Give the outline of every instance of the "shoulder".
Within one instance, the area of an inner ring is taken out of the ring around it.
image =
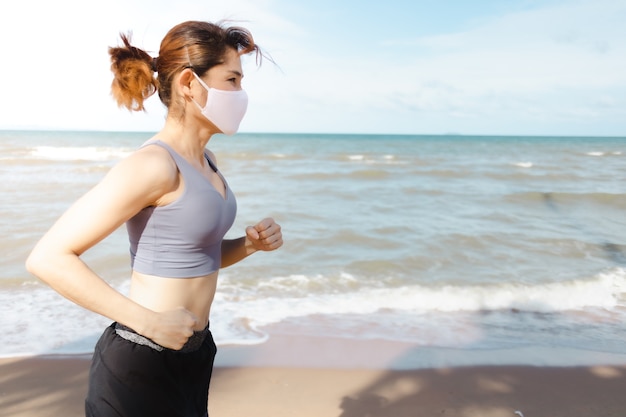
[[[175,161],[169,151],[165,147],[154,144],[144,146],[133,153],[127,158],[131,163],[131,164],[139,166],[143,169],[150,170],[165,171],[176,174],[178,169]]]
[[[176,163],[168,151],[164,147],[153,145],[140,148],[118,163],[117,169],[132,172],[134,176],[153,178],[156,180],[166,180],[171,177],[176,177],[178,169]]]
[[[144,146],[123,159],[114,166],[107,175],[108,181],[116,184],[122,189],[131,188],[137,193],[144,193],[149,200],[156,199],[175,188],[178,182],[178,167],[167,150],[160,146]]]

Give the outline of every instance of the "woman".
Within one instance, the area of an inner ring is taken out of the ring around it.
[[[210,308],[215,294],[219,268],[231,265],[258,251],[272,251],[282,246],[281,227],[269,217],[246,229],[244,237],[232,240],[222,239],[235,219],[236,199],[216,166],[215,156],[204,147],[215,133],[234,134],[246,110],[247,96],[240,86],[243,76],[240,55],[254,53],[263,56],[246,29],[204,22],[189,21],[173,27],[162,41],[158,57],[154,59],[143,50],[131,46],[129,36],[122,35],[123,46],[110,48],[113,76],[112,92],[119,105],[135,111],[144,110],[144,101],[156,91],[168,110],[163,129],[136,151],[112,168],[102,181],[70,207],[37,244],[27,260],[27,269],[61,294],[79,305],[113,320],[96,345],[90,372],[86,416],[207,416],[208,390],[216,347],[209,329]],[[132,270],[130,291],[127,297],[113,289],[80,259],[80,255],[110,234],[125,222],[129,234]]]

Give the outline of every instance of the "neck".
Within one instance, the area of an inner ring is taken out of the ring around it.
[[[213,134],[210,130],[197,124],[184,123],[168,118],[163,128],[154,138],[167,143],[175,149],[182,155],[186,156],[192,159],[203,160],[204,156],[204,151]]]

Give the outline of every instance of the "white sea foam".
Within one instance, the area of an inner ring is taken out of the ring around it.
[[[418,285],[393,288],[375,288],[367,287],[354,291],[336,289],[326,292],[321,291],[287,297],[283,296],[283,290],[294,286],[311,287],[311,281],[319,281],[320,277],[295,276],[270,278],[262,285],[265,289],[257,293],[249,288],[238,288],[225,276],[215,299],[211,321],[217,344],[247,344],[263,342],[268,337],[258,328],[291,320],[316,321],[315,317],[342,317],[343,324],[347,330],[344,336],[350,337],[349,331],[364,329],[367,337],[386,338],[409,337],[405,334],[397,333],[376,325],[383,316],[391,317],[397,327],[419,325],[421,335],[412,342],[452,345],[478,338],[468,322],[459,328],[463,318],[491,311],[549,313],[583,312],[587,310],[601,310],[617,316],[624,315],[626,284],[626,271],[620,267],[587,280],[531,285],[504,283],[500,285]],[[88,312],[66,300],[44,285],[30,284],[26,287],[8,292],[0,292],[1,320],[4,331],[0,357],[28,353],[88,353],[109,320]],[[346,288],[351,280],[356,287],[359,279],[344,273]],[[129,283],[125,282],[117,289],[123,292],[127,291]],[[516,316],[512,314],[507,320],[512,327]],[[423,333],[432,331],[433,335],[425,339]]]
[[[245,321],[247,328],[256,329],[287,322],[296,323],[296,331],[301,332],[303,328],[313,328],[312,333],[320,335],[341,330],[341,336],[400,340],[420,345],[456,347],[474,345],[486,348],[502,347],[502,342],[495,339],[485,341],[484,324],[478,323],[496,312],[498,321],[486,325],[508,328],[520,327],[519,314],[530,314],[522,326],[547,326],[544,317],[551,316],[565,318],[575,316],[578,324],[587,322],[592,326],[603,320],[624,320],[626,301],[626,273],[622,268],[617,268],[609,272],[599,274],[591,279],[533,285],[529,284],[473,285],[408,286],[393,288],[363,288],[357,291],[336,291],[328,293],[286,297],[276,296],[256,296],[245,291],[235,294],[220,292],[216,298],[214,311],[216,334],[222,336],[239,333],[239,343],[253,343],[265,340],[257,334],[248,333],[244,334],[233,318]],[[302,276],[295,279],[276,278],[270,285],[277,294],[281,293],[281,283],[290,282],[290,285],[310,285],[307,278]],[[523,342],[505,340],[505,344],[518,345]],[[571,332],[560,328],[561,324],[554,324],[558,331]],[[228,338],[230,343],[238,343],[232,338]]]
[[[116,160],[128,156],[132,151],[117,147],[97,147],[93,146],[81,147],[66,147],[44,146],[37,146],[31,150],[30,157],[38,159],[64,161],[75,161],[82,160],[89,161]]]
[[[513,310],[548,313],[595,308],[611,310],[625,303],[626,275],[624,269],[618,268],[611,271],[599,274],[591,279],[539,284],[506,283],[491,285],[416,285],[391,288],[365,288],[355,291],[341,291],[284,297],[285,292],[295,294],[293,287],[300,285],[304,288],[310,288],[312,279],[318,281],[320,277],[278,277],[264,282],[264,287],[271,287],[275,297],[264,291],[262,296],[255,295],[252,290],[238,291],[231,287],[229,292],[221,291],[216,298],[216,304],[222,306],[216,310],[231,311],[233,315],[249,318],[263,324],[274,323],[289,317],[319,314],[370,314],[382,310],[413,312],[441,312]],[[354,282],[359,280],[349,276]]]
[[[533,167],[533,163],[531,162],[518,162],[514,164],[515,166],[523,168],[529,168]]]

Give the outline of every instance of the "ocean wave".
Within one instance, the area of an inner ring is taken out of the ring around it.
[[[534,164],[531,162],[517,162],[515,163],[511,164],[517,167],[524,168],[529,168],[533,167]]]
[[[277,161],[275,160],[288,161],[296,161],[309,159],[306,155],[296,152],[287,153],[283,152],[264,153],[258,152],[238,152],[230,150],[223,150],[218,153],[218,160],[227,163],[232,163],[253,161],[257,163],[264,160]]]
[[[534,284],[506,282],[486,285],[454,283],[436,283],[387,287],[382,279],[379,288],[366,285],[357,277],[350,274],[277,276],[260,281],[241,282],[240,278],[221,277],[213,308],[211,321],[218,343],[258,344],[267,338],[262,327],[282,323],[320,323],[319,317],[338,317],[339,324],[365,335],[393,340],[404,337],[397,328],[419,326],[409,337],[424,341],[424,328],[438,327],[437,333],[459,338],[458,320],[469,320],[475,316],[504,313],[493,326],[503,327],[508,332],[515,328],[520,313],[537,314],[558,314],[564,317],[576,317],[575,323],[593,323],[597,320],[623,322],[626,309],[626,269],[615,268],[585,279]],[[30,283],[19,288],[6,289],[0,293],[0,317],[7,330],[3,335],[4,345],[0,355],[21,354],[25,352],[89,352],[103,328],[109,323],[107,319],[91,313],[69,302],[47,287],[38,283]],[[389,329],[379,323],[382,316],[399,324]],[[128,292],[128,280],[118,285],[121,292]],[[436,343],[452,343],[437,337]],[[351,333],[347,331],[343,336],[350,337]]]
[[[589,278],[536,284],[517,282],[507,282],[499,284],[479,284],[469,285],[450,283],[433,283],[429,285],[404,285],[391,288],[364,286],[351,274],[341,274],[335,277],[311,276],[276,277],[268,279],[260,285],[242,287],[231,282],[226,277],[220,285],[221,290],[216,300],[222,306],[236,301],[238,314],[266,323],[276,322],[288,317],[315,314],[370,314],[380,310],[419,312],[432,311],[446,312],[459,311],[482,311],[510,309],[534,312],[558,312],[591,308],[613,309],[626,306],[626,269],[615,268]],[[311,291],[311,286],[327,286],[325,292]],[[263,287],[271,290],[258,292]]]
[[[337,158],[338,161],[342,161],[346,159],[351,162],[355,162],[360,163],[371,165],[406,165],[410,163],[416,161],[411,161],[399,159],[394,155],[390,154],[382,155],[374,155],[354,154],[350,154]]]
[[[276,277],[263,284],[266,289],[271,287],[271,291],[260,291],[254,288],[233,290],[222,284],[215,301],[214,315],[219,323],[219,333],[223,335],[247,333],[235,321],[239,321],[256,330],[256,334],[248,333],[241,343],[254,343],[264,327],[292,323],[299,326],[316,328],[313,332],[324,332],[324,322],[333,321],[327,326],[335,332],[342,328],[344,337],[368,337],[445,345],[452,343],[447,338],[469,340],[459,332],[466,326],[458,324],[463,320],[469,324],[473,317],[481,317],[482,325],[495,326],[498,334],[518,334],[520,326],[547,326],[543,319],[556,315],[562,318],[549,326],[565,326],[568,332],[585,323],[593,324],[599,321],[621,323],[626,313],[626,269],[615,268],[586,279],[537,284],[509,283],[486,285],[440,284],[426,285],[410,285],[392,288],[364,288],[358,279],[348,274],[343,274],[337,279],[333,288],[324,294],[310,290],[312,284],[320,286],[327,282],[326,278],[318,276]],[[425,338],[425,331],[435,332],[429,340]],[[482,334],[469,337],[473,344]],[[506,342],[490,340],[487,345]],[[519,323],[520,317],[527,317],[526,323]],[[294,287],[305,289],[297,295]],[[389,328],[389,320],[397,322]]]
[[[590,151],[586,153],[586,155],[595,157],[614,156],[621,156],[623,152],[619,151]]]
[[[533,191],[529,192],[514,193],[506,196],[504,200],[518,204],[532,204],[541,203],[556,208],[557,205],[569,205],[596,204],[610,206],[620,209],[626,209],[626,194],[609,193],[601,192],[578,193],[560,192],[544,192]]]
[[[127,156],[133,151],[130,149],[115,147],[98,147],[94,146],[84,147],[68,147],[46,146],[38,146],[31,149],[28,153],[28,158],[41,160],[64,161],[91,161],[118,160]]]
[[[365,181],[374,180],[381,180],[389,178],[392,174],[388,171],[381,169],[360,169],[345,173],[340,174],[344,180],[348,179],[353,180],[367,180]],[[290,175],[289,178],[293,180],[305,180],[313,182],[316,181],[323,181],[336,180],[339,174],[336,172],[315,172],[317,173],[295,174]]]

